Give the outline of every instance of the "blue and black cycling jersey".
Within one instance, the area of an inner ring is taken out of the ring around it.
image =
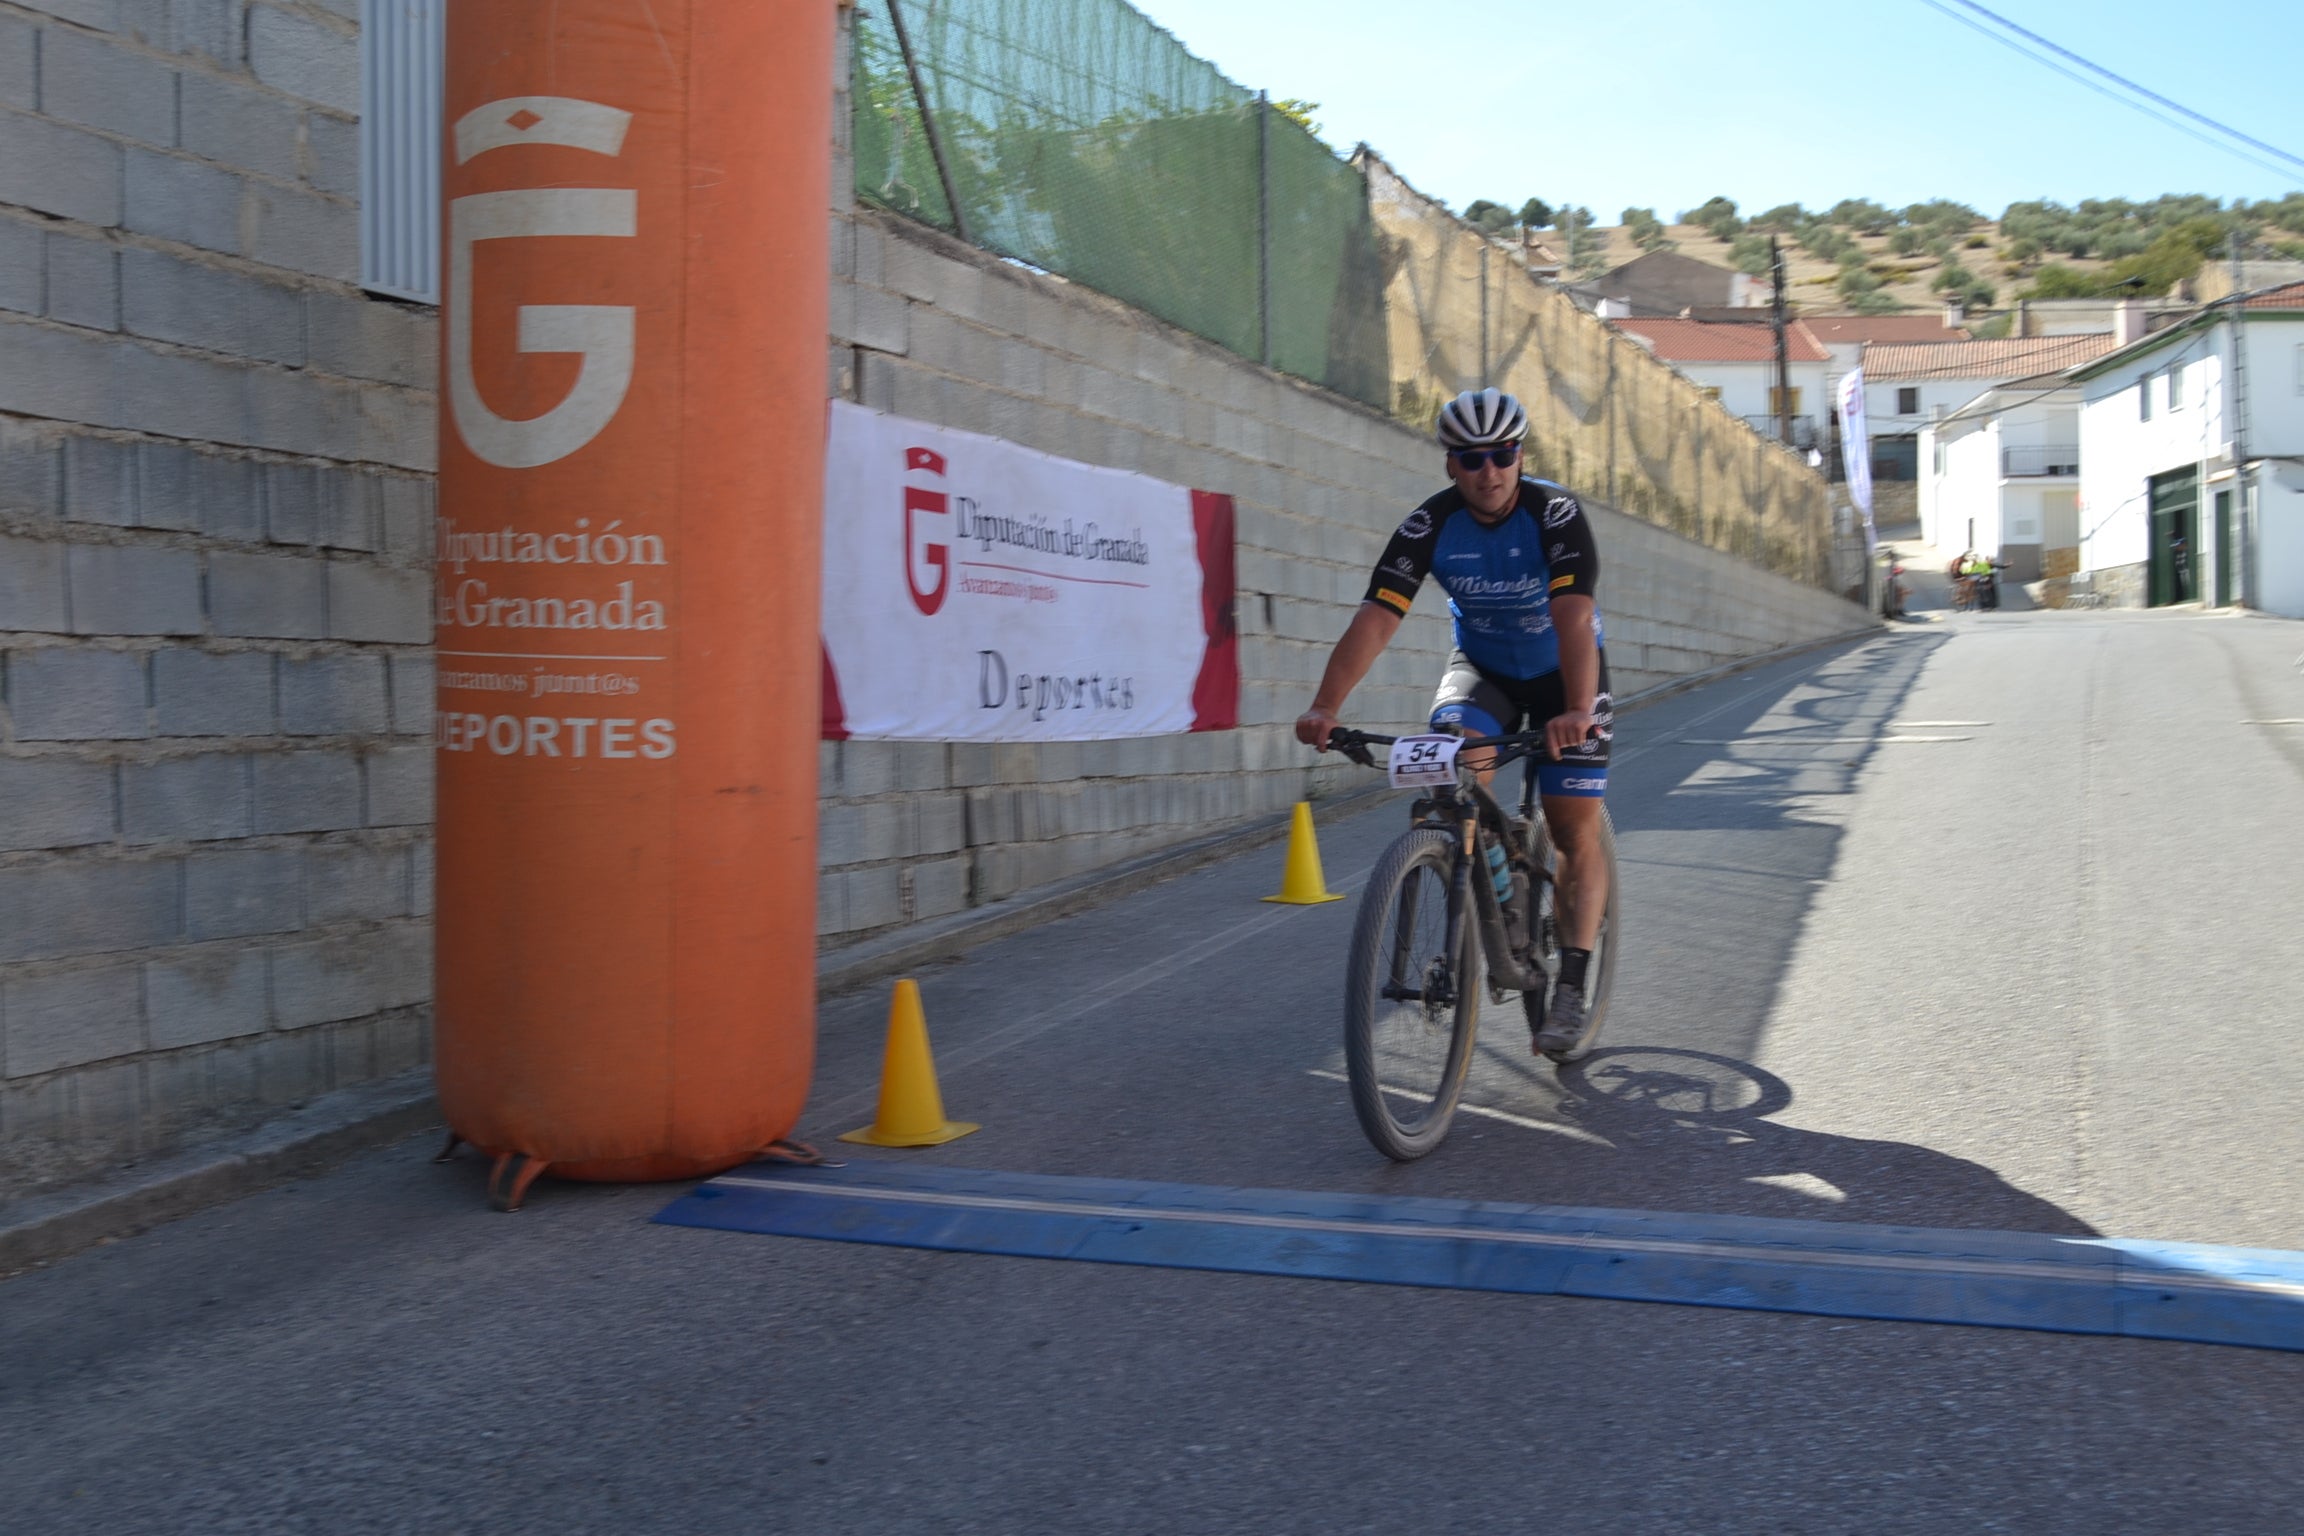
[[[1591,528],[1576,497],[1558,485],[1523,476],[1515,509],[1496,524],[1484,524],[1467,509],[1462,493],[1452,486],[1424,502],[1401,523],[1378,562],[1365,598],[1405,615],[1427,574],[1437,581],[1448,597],[1457,649],[1480,670],[1502,678],[1528,680],[1558,671],[1561,662],[1550,602],[1558,595],[1595,596],[1599,562]],[[1602,640],[1598,609],[1594,610],[1594,639]]]

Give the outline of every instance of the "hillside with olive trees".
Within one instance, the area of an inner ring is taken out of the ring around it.
[[[1655,209],[1625,208],[1614,225],[1600,225],[1587,208],[1555,208],[1535,198],[1513,206],[1484,200],[1467,209],[1466,218],[1500,236],[1527,227],[1564,259],[1573,251],[1571,278],[1590,278],[1647,251],[1669,249],[1761,276],[1768,271],[1770,236],[1782,241],[1791,301],[1808,311],[1884,313],[1933,308],[1955,299],[1971,311],[2005,308],[2018,299],[2167,295],[2195,276],[2206,262],[2225,260],[2236,233],[2249,260],[2304,260],[2304,192],[2273,201],[2228,203],[2201,195],[2166,195],[2150,201],[2085,200],[2073,207],[2047,200],[2010,204],[1995,219],[1962,203],[1939,199],[1892,209],[1870,200],[1849,198],[1820,211],[1789,204],[1748,212],[1723,195],[1664,222]]]

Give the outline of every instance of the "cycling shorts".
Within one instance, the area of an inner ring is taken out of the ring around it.
[[[1459,650],[1452,653],[1429,717],[1432,729],[1470,736],[1497,735],[1538,728],[1567,710],[1564,677],[1558,670],[1525,680],[1482,671]],[[1598,689],[1593,710],[1594,732],[1585,742],[1565,752],[1557,763],[1542,751],[1529,760],[1541,795],[1592,798],[1604,796],[1613,728],[1613,705],[1604,650],[1599,659]]]

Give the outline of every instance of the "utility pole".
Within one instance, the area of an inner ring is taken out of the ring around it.
[[[1791,420],[1792,416],[1789,380],[1785,293],[1786,279],[1779,237],[1772,233],[1770,240],[1771,273],[1773,290],[1771,307],[1775,349],[1777,409],[1777,434],[1779,442],[1787,448],[1792,446]]]

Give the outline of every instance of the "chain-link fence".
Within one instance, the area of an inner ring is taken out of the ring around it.
[[[1230,81],[1121,0],[903,0],[900,16],[883,0],[857,7],[854,78],[856,178],[859,195],[1118,298],[1233,351],[1378,407],[1388,402],[1379,273],[1362,178],[1296,122]],[[924,121],[913,85],[914,71],[931,110]]]
[[[1492,384],[1518,395],[1530,416],[1529,460],[1533,471],[1617,508],[1796,580],[1832,588],[1833,503],[1828,482],[1797,455],[1758,435],[1694,383],[1582,309],[1560,288],[1535,281],[1511,253],[1408,185],[1377,155],[1364,148],[1354,157],[1368,184],[1372,215],[1386,254],[1385,306],[1394,389],[1392,414],[1420,428],[1430,425],[1440,404],[1460,390]]]
[[[1520,395],[1530,411],[1532,468],[1596,499],[1794,579],[1833,588],[1833,501],[1825,478],[1727,413],[1694,384],[1529,274],[1511,252],[1414,190],[1364,145],[1348,163],[1281,111],[1227,79],[1122,0],[892,0],[862,0],[856,9],[853,88],[856,189],[862,197],[1117,298],[1224,347],[1428,429],[1439,404],[1458,390],[1492,383]]]

